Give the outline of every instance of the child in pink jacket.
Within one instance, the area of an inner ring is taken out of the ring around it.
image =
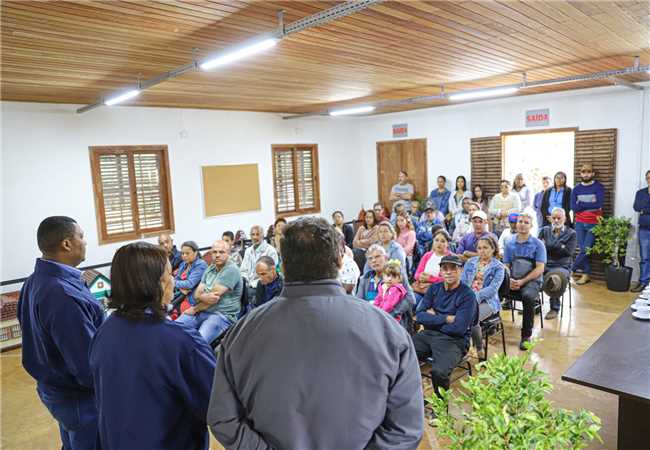
[[[383,282],[379,285],[377,295],[374,301],[374,305],[379,308],[390,314],[393,310],[405,297],[407,292],[402,283],[401,266],[399,260],[390,260],[387,264],[383,272]],[[396,319],[399,323],[401,317],[397,315]]]

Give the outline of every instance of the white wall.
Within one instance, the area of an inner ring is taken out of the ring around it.
[[[88,145],[167,144],[169,148],[177,242],[191,238],[206,246],[225,229],[247,228],[256,223],[267,225],[274,220],[270,145],[277,143],[317,143],[319,147],[321,206],[323,215],[328,216],[335,209],[341,209],[349,218],[356,215],[362,202],[368,208],[377,197],[376,164],[376,141],[391,140],[392,124],[408,122],[410,138],[428,138],[428,169],[430,188],[439,173],[453,179],[458,174],[470,175],[470,139],[524,129],[524,112],[529,109],[550,108],[550,128],[575,127],[582,129],[615,128],[619,129],[616,194],[616,214],[637,218],[632,209],[634,192],[642,186],[643,173],[650,167],[650,94],[619,87],[614,87],[504,99],[365,118],[312,118],[285,120],[274,114],[154,108],[104,108],[81,115],[74,114],[75,106],[19,103],[2,103],[2,238],[3,252],[0,270],[2,280],[29,275],[36,255],[35,230],[40,220],[48,215],[65,214],[76,218],[87,232],[89,245],[86,265],[110,261],[119,244],[98,246],[88,151]],[[203,219],[200,179],[201,164],[259,163],[262,200],[262,211]],[[636,240],[630,244],[631,256],[636,255]],[[187,138],[180,137],[183,130],[187,130]]]
[[[319,150],[321,212],[328,217],[334,209],[341,209],[348,216],[356,215],[361,201],[360,189],[355,184],[356,167],[345,162],[350,144],[357,139],[358,129],[353,121],[330,121],[326,119],[288,121],[275,114],[153,108],[103,108],[80,115],[74,113],[75,106],[4,102],[2,106],[2,248],[1,280],[23,277],[30,273],[38,253],[35,241],[36,228],[43,218],[50,215],[67,215],[75,218],[86,232],[88,247],[86,265],[108,262],[121,244],[98,245],[88,147],[96,145],[168,144],[177,243],[193,238],[200,246],[207,246],[225,230],[248,229],[255,224],[267,226],[275,220],[272,187],[271,145],[287,143],[317,143]],[[208,164],[259,163],[262,210],[258,211],[211,218],[203,218],[200,166]]]

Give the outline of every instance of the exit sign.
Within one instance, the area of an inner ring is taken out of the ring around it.
[[[526,127],[548,126],[550,117],[550,109],[538,109],[536,110],[530,110],[526,111]]]
[[[399,138],[408,137],[408,124],[404,123],[405,124],[397,124],[393,125],[393,138]]]

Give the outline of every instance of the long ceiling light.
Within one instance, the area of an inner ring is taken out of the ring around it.
[[[238,49],[230,52],[218,54],[218,55],[208,58],[198,66],[203,70],[210,70],[230,63],[264,51],[275,46],[279,40],[278,38],[272,37],[247,45],[245,45]]]
[[[362,106],[358,107],[346,109],[334,110],[329,112],[329,116],[336,116],[349,115],[366,113],[371,112],[375,110],[375,106]]]
[[[519,88],[515,86],[510,86],[512,87],[507,87],[486,89],[482,89],[471,91],[462,92],[448,95],[448,100],[453,101],[459,101],[477,99],[489,97],[503,96],[512,94],[517,92]]]
[[[138,96],[140,92],[138,88],[113,97],[105,100],[104,103],[105,105],[110,106],[120,103]]]
[[[209,70],[266,50],[274,46],[281,39],[292,34],[316,27],[356,13],[379,3],[385,0],[355,0],[343,2],[327,9],[285,25],[282,11],[278,11],[278,26],[274,32],[264,34],[237,46],[231,47],[208,58],[201,62],[195,60],[184,65],[173,69],[146,80],[139,82],[138,90],[143,91],[161,83],[197,69]],[[77,113],[84,113],[108,104],[107,101],[101,100],[95,103],[87,105],[77,109]],[[105,96],[112,102],[116,100],[123,101],[134,97],[121,98],[122,94],[118,92]],[[138,94],[129,94],[134,96]]]

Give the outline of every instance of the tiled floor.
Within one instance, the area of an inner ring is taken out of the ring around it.
[[[606,290],[603,284],[593,282],[574,290],[573,309],[569,311],[567,303],[563,318],[545,322],[544,330],[539,329],[539,319],[536,320],[536,335],[544,340],[535,348],[534,359],[542,369],[548,372],[555,387],[551,395],[557,406],[570,409],[587,408],[597,414],[603,421],[602,437],[605,444],[594,443],[588,448],[597,449],[616,449],[617,407],[616,396],[560,381],[561,375],[607,328],[632,301],[635,295],[627,293],[614,293]],[[40,450],[60,448],[57,426],[36,396],[34,381],[26,374],[20,363],[20,349],[1,354],[0,360],[2,377],[1,420],[1,435],[0,448],[8,450]],[[516,316],[516,323],[511,323],[510,312],[503,312],[509,354],[518,354],[517,349],[521,316]],[[418,450],[445,448],[436,441],[435,429],[426,426],[426,434]],[[217,442],[213,441],[210,449],[222,449]]]

